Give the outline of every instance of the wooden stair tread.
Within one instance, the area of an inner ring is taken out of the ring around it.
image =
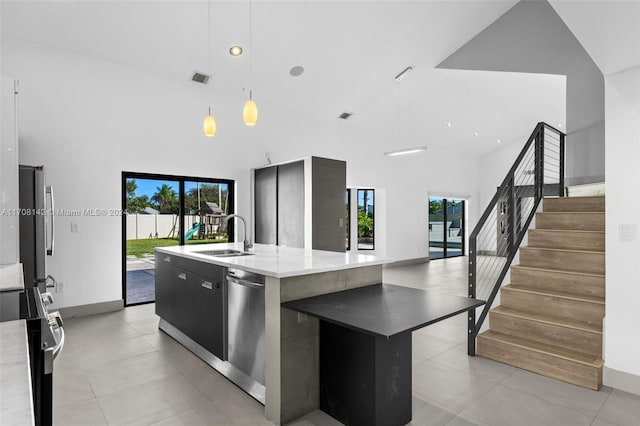
[[[603,199],[607,197],[604,195],[588,195],[586,196],[578,196],[554,197],[543,197],[546,199],[589,199],[587,198],[596,199]]]
[[[545,296],[568,299],[585,302],[604,305],[606,300],[602,297],[585,295],[578,294],[547,289],[541,289],[518,285],[510,284],[501,288],[506,289],[510,289],[510,290],[528,293]]]
[[[602,335],[602,326],[582,321],[578,321],[565,318],[552,316],[539,313],[532,313],[502,306],[497,307],[492,309],[491,312],[538,322],[570,328]]]
[[[510,268],[516,268],[529,270],[534,271],[540,271],[556,273],[565,274],[579,275],[586,276],[591,276],[600,278],[604,278],[606,274],[601,274],[588,272],[584,272],[567,270],[563,270],[544,268],[535,267],[531,266],[519,265],[514,265]]]
[[[597,214],[600,215],[605,215],[605,212],[599,211],[543,211],[541,212],[537,212],[537,214],[554,215],[584,215],[588,214],[593,215]]]
[[[558,200],[575,199],[604,199],[607,197],[604,195],[590,195],[586,196],[575,196],[557,197],[559,196],[551,197],[544,197],[544,199]]]
[[[572,350],[554,345],[539,342],[497,332],[488,330],[478,335],[478,338],[483,338],[498,341],[510,345],[560,358],[595,368],[602,368],[603,364],[602,358],[589,354]]]
[[[537,251],[545,251],[561,253],[582,253],[599,254],[603,254],[606,252],[604,251],[581,250],[575,249],[561,249],[557,248],[537,247],[525,246],[520,249],[530,250],[529,249]]]
[[[530,230],[538,232],[548,232],[553,233],[560,232],[564,233],[587,234],[600,234],[605,235],[605,231],[595,230],[585,230],[563,229],[555,229],[542,228],[538,229],[530,229]]]

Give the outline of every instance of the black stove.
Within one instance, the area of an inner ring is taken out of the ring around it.
[[[0,292],[0,321],[7,321],[23,319],[26,321],[28,337],[35,424],[39,426],[52,426],[52,402],[53,390],[52,386],[53,366],[53,361],[60,353],[64,344],[64,333],[62,321],[58,312],[48,313],[48,305],[54,302],[50,293],[41,293],[37,286],[19,291]]]

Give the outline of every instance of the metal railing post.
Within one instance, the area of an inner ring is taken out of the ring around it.
[[[535,155],[534,162],[534,172],[535,170],[534,176],[535,196],[538,200],[542,195],[542,188],[540,184],[541,181],[540,176],[540,170],[541,172],[540,164],[542,163],[541,158],[540,141],[540,137],[539,133],[535,135],[534,144]]]
[[[540,128],[540,185],[541,189],[540,198],[544,198],[545,193],[544,192],[544,182],[545,160],[544,155],[545,155],[544,151],[545,139],[545,125],[543,124]]]
[[[559,137],[559,185],[558,194],[560,198],[565,196],[564,184],[565,178],[564,173],[565,175],[565,134],[560,132]]]
[[[515,175],[511,173],[509,181],[509,187],[507,192],[508,196],[507,201],[507,223],[508,243],[509,253],[513,251],[515,242],[514,233],[515,225],[514,227],[515,219]]]
[[[477,249],[476,245],[477,243],[477,239],[475,235],[469,237],[469,264],[468,271],[469,275],[468,296],[470,298],[475,298],[476,294]],[[476,309],[468,310],[468,356],[475,356],[476,323]]]

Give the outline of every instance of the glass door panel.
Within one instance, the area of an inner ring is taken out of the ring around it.
[[[443,258],[445,255],[444,251],[445,247],[444,205],[444,200],[440,198],[429,198],[429,230],[428,234],[429,240],[429,255],[430,259],[434,259]]]
[[[429,198],[429,258],[434,259],[461,256],[465,255],[465,218],[464,214],[465,208],[465,204],[464,200],[437,198]]]
[[[151,302],[155,301],[155,274],[154,247],[179,245],[179,234],[180,230],[179,215],[179,182],[171,180],[149,179],[142,179],[130,177],[125,177],[126,193],[126,207],[127,211],[125,236],[126,240],[126,254],[125,299],[126,305],[132,305]]]
[[[184,218],[185,240],[185,245],[209,243],[220,243],[228,241],[227,228],[222,221],[229,213],[229,185],[225,183],[215,183],[191,181],[185,181],[185,214]]]
[[[357,194],[358,228],[358,237],[357,250],[375,250],[375,191],[372,189],[358,189]]]
[[[451,257],[464,255],[464,230],[463,226],[464,220],[464,201],[449,199],[447,202],[447,232],[446,257]]]

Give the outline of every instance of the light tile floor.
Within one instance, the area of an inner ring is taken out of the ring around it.
[[[54,373],[54,419],[57,426],[88,425],[270,425],[263,415],[263,407],[168,336],[158,330],[153,304],[127,308],[119,312],[65,320],[67,339],[62,355],[56,361]],[[466,320],[460,315],[413,333],[413,425],[623,425],[640,426],[640,397],[608,388],[595,392],[550,379],[483,358],[466,356]],[[467,258],[435,260],[426,264],[387,268],[384,273],[385,282],[423,288],[449,294],[466,295]],[[293,422],[297,426],[339,425],[340,424],[319,410]]]

